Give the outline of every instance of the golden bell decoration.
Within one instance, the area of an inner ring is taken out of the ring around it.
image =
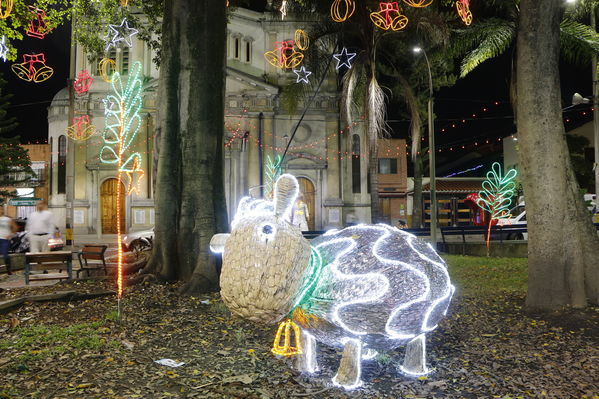
[[[432,2],[434,0],[403,0],[406,4],[412,7],[419,8],[421,8],[429,6]]]
[[[5,19],[9,17],[12,11],[14,3],[14,0],[0,0],[0,19]]]
[[[300,327],[290,319],[287,319],[280,323],[274,340],[273,347],[271,351],[275,354],[287,357],[304,353],[301,348],[300,337]],[[283,344],[281,344],[281,335],[283,335]],[[292,342],[292,334],[293,336],[293,345]]]

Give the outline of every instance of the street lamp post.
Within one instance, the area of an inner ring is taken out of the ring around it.
[[[420,47],[416,47],[412,50],[416,53],[422,52],[425,58],[427,66],[429,79],[428,121],[429,149],[429,169],[430,181],[429,185],[430,189],[430,212],[431,216],[430,221],[430,236],[431,244],[436,250],[437,242],[437,212],[436,189],[436,176],[435,153],[434,119],[433,108],[433,88],[431,67],[426,52]]]

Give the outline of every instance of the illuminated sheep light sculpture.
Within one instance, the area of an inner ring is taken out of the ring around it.
[[[425,333],[433,330],[445,315],[454,290],[445,264],[430,245],[405,232],[387,225],[361,225],[330,231],[308,243],[298,228],[288,222],[299,189],[297,181],[292,175],[284,174],[276,182],[273,202],[246,198],[241,201],[232,224],[232,234],[216,234],[211,241],[211,251],[223,254],[223,264],[220,284],[222,299],[234,314],[259,323],[275,323],[289,317],[279,328],[273,352],[284,355],[298,355],[297,366],[303,372],[315,372],[317,368],[315,341],[344,348],[340,366],[332,382],[348,389],[360,386],[360,360],[373,358],[379,351],[386,351],[407,343],[406,352],[401,371],[409,375],[427,374]],[[286,333],[283,347],[288,353],[278,352],[281,332]],[[290,344],[291,337],[296,338],[296,345]]]

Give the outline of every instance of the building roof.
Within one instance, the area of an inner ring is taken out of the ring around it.
[[[447,178],[443,179],[437,179],[436,184],[436,193],[475,193],[481,190],[481,185],[484,178],[476,179],[454,179]],[[430,183],[423,184],[423,192],[430,192]]]

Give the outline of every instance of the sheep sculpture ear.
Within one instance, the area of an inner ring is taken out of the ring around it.
[[[289,220],[290,215],[294,204],[299,192],[299,185],[296,178],[292,175],[288,174],[283,174],[278,179],[275,185],[274,195],[275,215],[278,218],[283,218]]]

